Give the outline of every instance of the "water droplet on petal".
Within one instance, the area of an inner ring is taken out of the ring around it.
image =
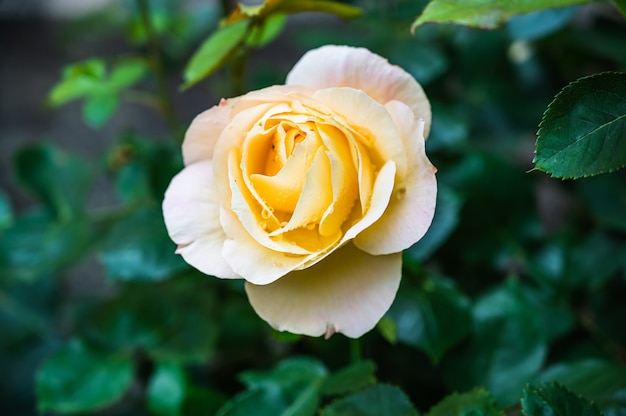
[[[267,208],[263,208],[262,213],[261,211],[261,216],[262,218],[267,220],[268,219],[272,216],[272,212],[268,209]]]

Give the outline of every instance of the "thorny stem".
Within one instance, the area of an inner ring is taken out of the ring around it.
[[[160,99],[160,109],[171,131],[178,140],[182,141],[183,136],[181,126],[175,111],[171,95],[168,89],[158,40],[152,22],[148,0],[136,0],[140,11],[142,23],[148,39],[149,59],[157,85],[158,94]]]

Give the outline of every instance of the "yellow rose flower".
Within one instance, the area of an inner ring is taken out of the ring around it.
[[[255,311],[276,329],[314,336],[339,332],[356,338],[373,328],[393,302],[401,277],[401,252],[419,240],[430,226],[435,209],[436,190],[435,169],[427,158],[423,149],[431,118],[430,105],[421,87],[409,74],[366,49],[341,46],[326,46],[307,52],[288,74],[286,85],[271,87],[226,100],[195,117],[186,134],[182,149],[185,167],[172,181],[162,202],[167,231],[185,260],[200,271],[222,278],[244,278],[248,297]]]

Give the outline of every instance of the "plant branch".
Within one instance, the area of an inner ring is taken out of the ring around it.
[[[183,136],[181,126],[178,120],[173,104],[172,98],[167,85],[159,42],[152,23],[151,15],[148,0],[137,0],[143,26],[148,40],[149,60],[157,85],[158,94],[160,99],[160,109],[170,129],[179,142],[182,141]]]

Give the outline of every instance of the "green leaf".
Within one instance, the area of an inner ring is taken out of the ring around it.
[[[418,414],[410,400],[403,391],[396,387],[384,384],[377,384],[362,391],[350,395],[335,401],[322,410],[321,416],[350,416],[354,415],[365,416],[417,416]]]
[[[523,411],[525,415],[532,416],[538,415],[573,416],[601,416],[600,412],[596,406],[588,400],[575,394],[561,385],[556,383],[546,383],[537,388],[529,385],[525,387],[521,401]]]
[[[175,254],[175,245],[170,239],[165,228],[161,212],[157,207],[148,207],[139,209],[130,216],[121,220],[114,225],[104,239],[99,257],[106,268],[108,278],[113,280],[134,281],[156,281],[165,279],[189,268],[180,256]]]
[[[412,33],[419,26],[425,23],[452,23],[485,29],[495,29],[512,17],[516,15],[552,8],[568,6],[585,3],[589,0],[522,0],[518,1],[502,0],[432,0],[414,22],[411,28]]]
[[[576,7],[568,7],[566,8],[542,10],[523,15],[513,16],[507,23],[506,28],[511,37],[516,40],[535,40],[549,35],[559,30],[568,24],[573,17],[577,9]]]
[[[181,410],[186,396],[187,382],[184,370],[179,364],[167,363],[159,363],[150,380],[147,389],[148,408],[153,414],[167,416],[176,416],[181,414]]]
[[[89,249],[92,236],[90,228],[86,221],[78,221],[60,222],[55,219],[47,212],[33,212],[20,216],[12,226],[0,234],[0,275],[20,280],[31,281],[49,275],[70,264],[82,255]]]
[[[376,367],[375,363],[371,361],[361,361],[342,369],[328,377],[324,382],[321,388],[322,393],[326,395],[337,395],[349,393],[356,391],[375,383],[376,379],[375,375]]]
[[[394,320],[388,316],[384,316],[377,324],[377,328],[379,332],[386,341],[393,345],[395,345],[398,339],[397,334],[397,326]]]
[[[625,18],[626,16],[626,0],[615,0],[615,3],[617,7]]]
[[[470,392],[461,394],[457,393],[448,396],[430,409],[426,416],[504,416],[503,411],[497,407],[492,396],[485,389],[476,389]]]
[[[544,171],[555,177],[566,179],[595,175],[616,170],[626,166],[626,73],[615,73],[607,72],[579,79],[565,87],[554,99],[544,114],[539,128],[534,161],[537,169]]]
[[[83,213],[85,203],[91,182],[91,172],[86,162],[77,156],[67,153],[48,143],[40,143],[20,149],[15,156],[15,169],[19,180],[27,187],[61,220],[67,220]]]
[[[114,67],[109,78],[109,85],[115,90],[120,90],[133,85],[146,76],[149,68],[147,64],[143,59],[128,59],[121,62]]]
[[[94,92],[101,91],[106,70],[104,61],[100,59],[91,59],[86,61],[68,66],[64,68],[62,81],[55,86],[50,93],[48,99],[49,104],[56,107],[64,104],[75,99],[86,97]]]
[[[462,203],[460,197],[448,187],[444,186],[440,186],[438,190],[435,214],[431,225],[424,237],[408,249],[403,253],[406,260],[415,263],[421,263],[434,253],[446,240],[454,230],[458,224],[461,207]]]
[[[211,74],[224,64],[235,52],[238,47],[244,41],[245,37],[249,30],[250,24],[250,20],[242,20],[232,24],[222,27],[210,35],[200,46],[193,55],[185,68],[183,76],[185,82],[182,88],[185,89],[190,87]]]
[[[4,192],[0,190],[0,232],[5,229],[8,228],[13,224],[14,220],[10,202],[7,196]]]
[[[247,44],[254,47],[261,47],[266,45],[275,39],[283,30],[287,20],[287,16],[283,14],[274,14],[262,21],[261,26],[254,26],[246,39]]]
[[[432,362],[437,363],[446,351],[457,343],[470,331],[470,301],[463,293],[458,290],[452,281],[437,277],[427,279],[418,291],[401,291],[387,315],[396,322],[398,338],[400,342],[422,349],[428,355]]]
[[[498,405],[508,406],[519,398],[519,393],[523,387],[541,368],[547,353],[546,330],[542,314],[528,301],[520,284],[514,280],[510,280],[494,290],[480,297],[476,302],[472,311],[473,333],[469,344],[450,358],[445,369],[448,382],[456,389],[466,390],[478,385],[484,386],[494,397]]]
[[[99,129],[105,125],[115,112],[119,104],[119,99],[114,91],[108,91],[98,94],[89,96],[86,100],[83,106],[83,118],[87,125],[94,129]]]
[[[332,14],[344,19],[351,19],[356,18],[362,15],[362,10],[357,7],[350,5],[337,2],[320,0],[286,0],[281,2],[279,6],[274,10],[286,13],[311,12],[319,12]]]
[[[72,413],[97,411],[106,407],[121,399],[133,382],[133,365],[129,356],[98,353],[87,348],[82,342],[74,340],[46,360],[37,373],[36,380],[37,401],[39,410],[63,413]]]
[[[217,414],[219,416],[241,416],[253,414],[259,416],[313,416],[317,409],[320,398],[320,388],[327,374],[326,368],[316,360],[302,357],[300,358],[290,358],[281,362],[271,370],[267,371],[249,372],[241,373],[240,378],[249,390],[237,395],[223,406]]]
[[[606,414],[618,414],[626,408],[626,368],[620,364],[600,359],[588,358],[579,361],[555,364],[542,372],[537,378],[538,382],[558,381],[573,392],[591,400]]]

